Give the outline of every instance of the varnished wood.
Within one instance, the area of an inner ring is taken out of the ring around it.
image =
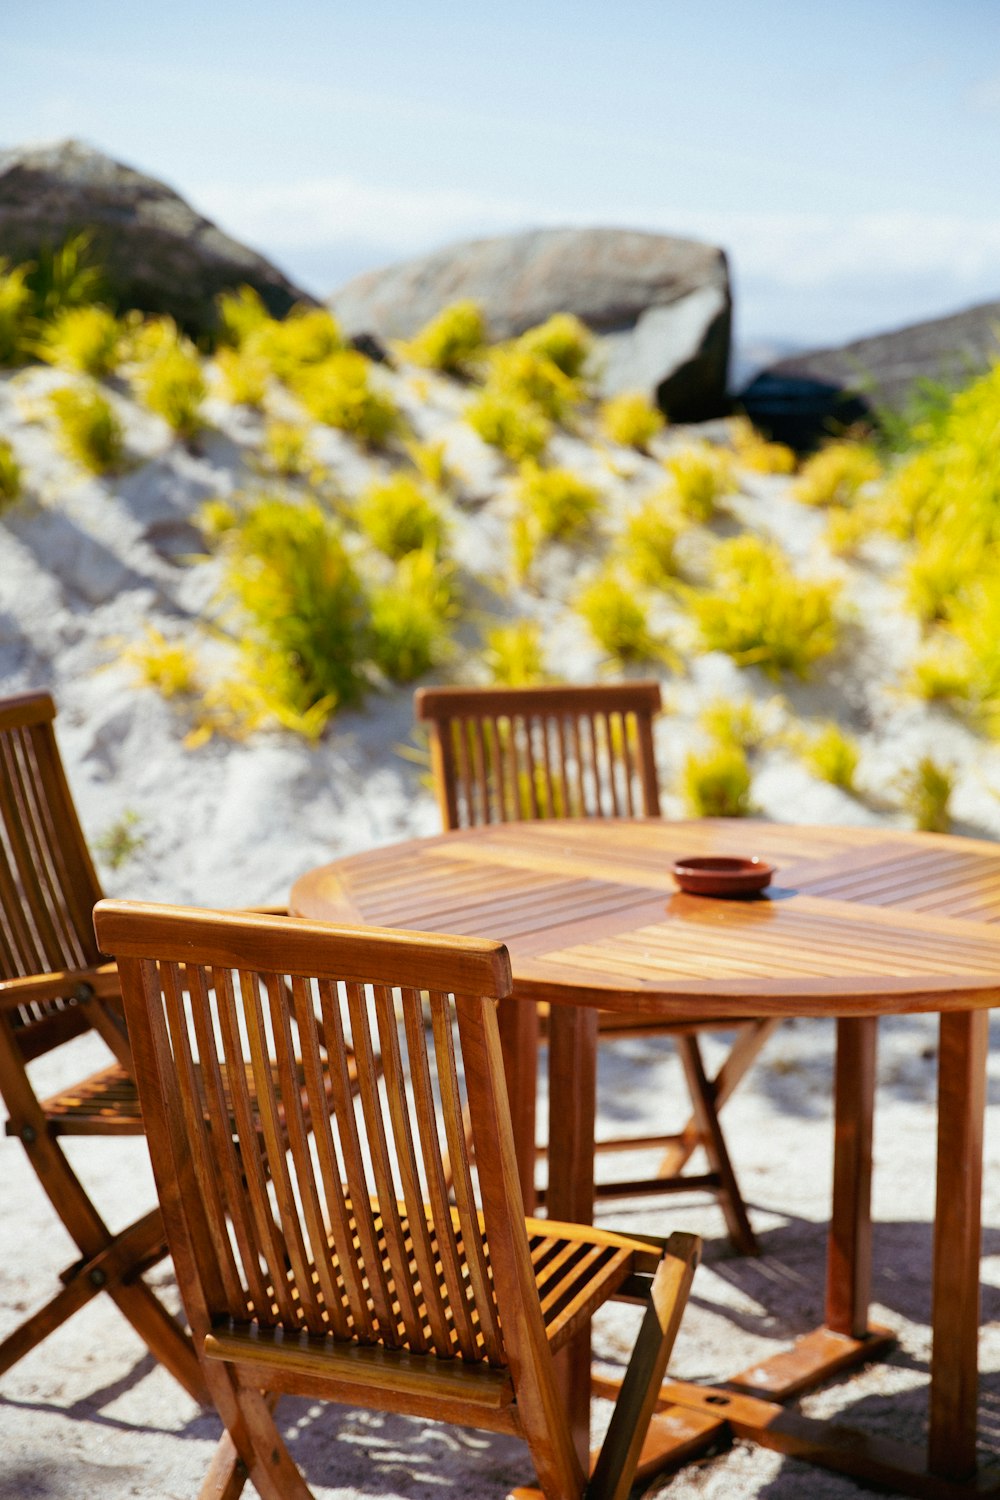
[[[695,1236],[675,1233],[665,1242],[525,1217],[496,1011],[512,990],[508,955],[500,943],[102,901],[94,913],[99,942],[118,960],[156,1183],[182,1296],[213,1399],[227,1429],[226,1462],[239,1458],[262,1497],[309,1496],[273,1421],[273,1396],[284,1391],[510,1432],[526,1440],[544,1496],[559,1500],[623,1500],[631,1485],[700,1251]],[[561,1401],[554,1363],[604,1302],[618,1294],[647,1308],[607,1438],[589,1485],[579,1456],[574,1410]],[[311,1103],[312,1140],[295,1085],[300,1054]],[[245,1186],[226,1185],[228,1136]],[[317,1011],[322,1021],[334,1109],[320,1062]],[[467,1103],[479,1196],[462,1125]],[[221,1490],[217,1462],[202,1494]],[[444,1191],[445,1158],[450,1165],[453,1202]],[[355,1062],[360,1091],[349,1085]],[[217,1084],[230,1079],[225,1102]]]
[[[166,1254],[166,1239],[158,1209],[115,1235],[108,1228],[59,1143],[62,1136],[141,1134],[143,1129],[121,1012],[116,966],[104,962],[93,933],[90,913],[101,892],[64,772],[54,733],[55,706],[49,694],[33,692],[0,702],[0,1088],[8,1113],[6,1133],[21,1139],[27,1157],[62,1224],[78,1248],[81,1257],[63,1279],[63,1287],[0,1342],[0,1374],[33,1350],[100,1290],[109,1295],[157,1357],[198,1401],[206,1398],[205,1385],[191,1343],[140,1277]],[[48,1098],[38,1098],[27,1065],[90,1029],[106,1040],[114,1060],[108,1067]]]
[[[895,1337],[890,1330],[880,1325],[869,1325],[863,1334],[857,1337],[839,1333],[828,1327],[822,1327],[800,1337],[792,1347],[757,1363],[729,1379],[726,1384],[733,1389],[781,1402],[793,1399],[851,1368],[878,1358],[895,1344]]]
[[[479,827],[512,821],[578,817],[660,816],[652,722],[661,709],[660,684],[651,680],[611,684],[478,688],[424,688],[415,695],[416,718],[428,725],[436,793],[445,829]],[[661,1160],[642,1190],[672,1192],[690,1185],[680,1172],[700,1144],[711,1161],[712,1176],[699,1175],[698,1185],[719,1196],[735,1248],[753,1254],[757,1249],[717,1117],[723,1099],[721,1077],[707,1079],[694,1027],[679,1045],[693,1108],[680,1140],[667,1134],[660,1137]],[[739,1029],[744,1072],[771,1028],[757,1021]],[[601,1039],[636,1034],[638,1019],[618,1011],[601,1017]],[[603,1176],[601,1198],[632,1196],[635,1179]],[[550,1121],[551,1150],[560,1150],[556,1137],[567,1135],[564,1121]],[[599,1149],[629,1149],[633,1144],[624,1138],[601,1141]],[[646,1018],[643,1030],[648,1035],[671,1029]],[[739,1079],[736,1065],[728,1069],[728,1093]],[[747,1046],[745,1036],[759,1036],[756,1046]]]
[[[854,1341],[866,1338],[871,1287],[871,1193],[877,1017],[861,1019],[839,1019],[837,1023],[837,1044],[834,1089],[834,1156],[833,1195],[827,1265],[826,1324],[829,1329]]]
[[[938,1159],[933,1281],[933,1336],[929,1444],[929,1467],[934,1474],[964,1480],[976,1471],[976,1410],[978,1390],[977,1341],[980,1317],[981,1183],[989,1016],[983,1011],[941,1015],[939,1052]]]
[[[392,917],[419,929],[490,933],[507,943],[518,997],[549,1003],[622,1010],[683,1027],[695,1020],[803,1015],[842,1017],[836,1203],[828,1290],[830,1316],[844,1331],[820,1330],[763,1376],[780,1392],[806,1388],[838,1366],[876,1353],[881,1336],[868,1328],[870,1117],[875,1016],[940,1011],[942,1042],[929,1462],[838,1431],[825,1441],[820,1423],[804,1432],[772,1401],[770,1415],[739,1429],[761,1440],[866,1478],[891,1473],[903,1493],[938,1497],[998,1492],[997,1481],[970,1479],[975,1435],[980,1176],[987,1011],[1000,1003],[1000,846],[982,841],[872,829],[809,828],[718,820],[676,824],[645,820],[591,822],[580,820],[466,830],[348,859],[303,877],[292,892],[293,907],[310,915],[374,921]],[[669,875],[670,861],[684,854],[758,854],[777,866],[776,879],[764,899],[729,903],[679,894]],[[715,1408],[693,1395],[687,1405],[711,1413]],[[574,1117],[571,1098],[551,1102]],[[579,1141],[568,1154],[579,1161]]]

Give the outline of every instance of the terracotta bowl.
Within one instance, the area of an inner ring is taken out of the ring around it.
[[[672,876],[681,889],[689,893],[712,896],[740,896],[760,891],[769,884],[774,873],[774,867],[758,857],[694,856],[676,860],[671,867]]]

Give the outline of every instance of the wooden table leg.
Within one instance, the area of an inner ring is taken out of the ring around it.
[[[537,1076],[539,1040],[539,1023],[536,1005],[512,999],[499,1004],[498,1022],[511,1114],[514,1139],[525,1211],[529,1215],[534,1213],[536,1205],[535,1189]]]
[[[549,1068],[550,1092],[547,1217],[588,1224],[593,1220],[594,1192],[593,1188],[596,1099],[597,1010],[553,1004],[549,1020]],[[557,1375],[566,1399],[574,1442],[585,1472],[589,1472],[591,1369],[590,1331],[588,1327],[556,1356]]]
[[[872,1358],[891,1345],[893,1338],[888,1329],[868,1324],[871,1279],[871,1189],[877,1017],[838,1019],[834,1091],[834,1152],[833,1197],[828,1245],[825,1325],[799,1339],[793,1347],[741,1372],[730,1383],[734,1388],[784,1402],[849,1368]]]
[[[835,1115],[833,1196],[828,1246],[825,1325],[831,1330],[857,1340],[867,1337],[871,1281],[872,1238],[871,1211],[872,1145],[877,1035],[877,1017],[838,1019],[834,1093]]]
[[[981,1202],[983,1138],[989,1015],[985,1009],[972,1012],[942,1013],[940,1020],[937,1187],[934,1247],[931,1380],[928,1463],[931,1473],[952,1479],[967,1479],[975,1473],[978,1393],[978,1341],[980,1313]]]

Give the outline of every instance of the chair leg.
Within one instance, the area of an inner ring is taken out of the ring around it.
[[[221,1362],[206,1360],[206,1376],[213,1402],[226,1428],[199,1493],[198,1500],[237,1500],[247,1476],[263,1500],[314,1500],[274,1421],[275,1395],[243,1387],[232,1370]]]
[[[664,1255],[653,1277],[650,1299],[598,1458],[585,1491],[585,1500],[625,1500],[630,1490],[682,1316],[700,1254],[700,1241],[696,1236],[675,1232],[668,1240]]]
[[[41,1129],[25,1146],[27,1155],[55,1211],[83,1257],[65,1276],[66,1287],[20,1330],[16,1330],[0,1348],[0,1371],[6,1369],[100,1291],[107,1292],[153,1353],[166,1366],[198,1404],[207,1404],[207,1390],[190,1338],[140,1278],[140,1272],[167,1254],[160,1208],[154,1208],[118,1235],[110,1233],[56,1141]]]
[[[750,1224],[731,1163],[719,1120],[712,1086],[706,1075],[697,1036],[690,1035],[677,1037],[677,1044],[690,1092],[701,1139],[712,1170],[718,1177],[717,1192],[732,1242],[740,1254],[759,1255],[759,1247]]]

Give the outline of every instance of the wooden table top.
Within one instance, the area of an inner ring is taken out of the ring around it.
[[[531,1000],[582,1003],[680,1021],[770,1015],[841,1015],[970,1009],[1000,1005],[1000,844],[875,828],[825,828],[729,820],[682,822],[642,819],[523,822],[464,830],[347,857],[304,875],[293,887],[290,907],[301,916],[502,939],[509,947],[518,997]],[[668,868],[678,856],[712,854],[759,855],[777,867],[773,883],[761,899],[726,900],[686,895],[676,890]]]

